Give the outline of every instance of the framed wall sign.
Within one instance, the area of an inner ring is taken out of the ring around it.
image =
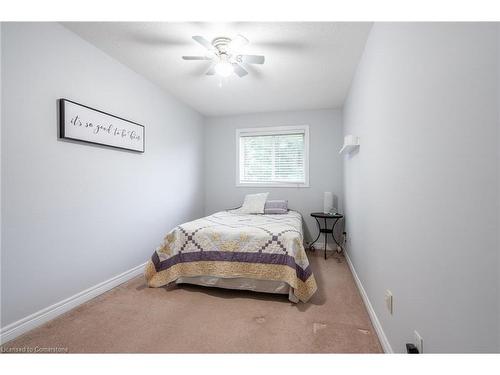
[[[144,153],[145,145],[145,130],[144,126],[139,124],[81,104],[65,99],[59,99],[60,123],[60,138],[102,145]]]

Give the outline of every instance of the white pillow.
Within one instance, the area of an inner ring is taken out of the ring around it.
[[[258,194],[246,194],[242,207],[238,211],[242,213],[253,214],[263,214],[266,201],[269,193],[260,193]]]

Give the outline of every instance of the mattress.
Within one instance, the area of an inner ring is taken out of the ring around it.
[[[218,212],[212,215],[179,225],[168,233],[161,244],[153,254],[145,269],[145,276],[149,287],[158,287],[182,280],[201,282],[209,280],[215,286],[236,287],[243,290],[245,286],[251,290],[264,291],[268,290],[261,281],[273,282],[273,289],[281,283],[288,285],[291,300],[306,302],[315,293],[317,286],[303,245],[302,218],[300,214],[294,211],[281,215],[265,215],[243,214],[234,210]],[[237,279],[239,283],[229,285],[228,279]],[[247,282],[254,279],[253,285]],[[202,279],[209,276],[213,279]]]

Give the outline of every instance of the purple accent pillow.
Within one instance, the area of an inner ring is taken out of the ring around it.
[[[264,214],[286,214],[288,211],[288,201],[286,200],[267,200],[264,207]]]

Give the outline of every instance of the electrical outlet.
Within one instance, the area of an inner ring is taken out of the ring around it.
[[[390,290],[386,290],[385,295],[385,301],[386,307],[390,314],[392,315],[393,313],[393,296],[391,291]]]
[[[415,345],[417,348],[420,354],[424,353],[423,352],[423,339],[417,331],[415,329],[414,334],[414,341]]]
[[[352,237],[348,236],[347,232],[343,232],[343,240],[344,244],[349,245],[351,244],[351,238]]]

